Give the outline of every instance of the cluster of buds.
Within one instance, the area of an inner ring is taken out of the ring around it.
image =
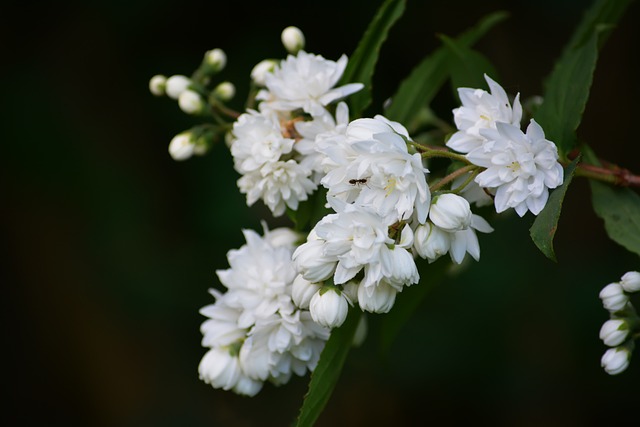
[[[600,337],[607,346],[611,347],[606,351],[601,360],[601,365],[609,375],[616,375],[627,369],[634,346],[634,340],[640,336],[640,318],[630,301],[631,294],[640,291],[640,272],[631,271],[624,274],[619,282],[609,284],[603,288],[599,295],[603,303],[604,308],[610,313],[610,319],[605,322],[600,331]]]
[[[226,67],[227,57],[222,49],[216,48],[206,52],[200,65],[190,77],[178,74],[167,77],[163,75],[154,75],[149,82],[149,91],[156,96],[166,96],[177,101],[179,108],[186,114],[197,116],[201,116],[211,113],[215,118],[219,111],[225,109],[224,103],[230,101],[234,96],[236,91],[235,87],[231,82],[225,81],[213,85],[212,78]],[[214,125],[201,125],[180,133],[173,138],[169,145],[169,153],[174,160],[185,160],[194,155],[204,155],[216,137],[217,138],[222,131]]]

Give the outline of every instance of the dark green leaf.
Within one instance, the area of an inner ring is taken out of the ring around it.
[[[287,207],[286,212],[289,217],[295,225],[295,229],[298,231],[304,231],[309,229],[315,225],[319,220],[330,212],[325,206],[326,202],[326,189],[323,187],[319,187],[313,194],[309,196],[308,200],[300,202],[297,210],[293,210]]]
[[[372,78],[381,47],[394,23],[403,15],[406,0],[386,0],[380,8],[369,26],[350,60],[341,80],[341,84],[361,82],[365,87],[359,92],[349,97],[350,114],[355,117],[359,116],[371,102],[371,94]]]
[[[403,292],[398,294],[393,308],[389,313],[385,314],[382,323],[380,333],[380,350],[382,355],[388,355],[394,340],[399,332],[418,308],[431,289],[443,279],[447,269],[450,265],[449,258],[442,258],[434,263],[428,264],[425,262],[419,264],[420,275],[421,279],[419,283],[404,289]]]
[[[574,49],[583,44],[589,39],[594,29],[604,30],[600,36],[598,41],[599,49],[604,44],[609,32],[605,30],[614,28],[616,24],[624,13],[626,9],[633,0],[596,0],[590,8],[585,13],[579,25],[574,32],[570,41],[565,48],[562,56],[567,55],[569,51]]]
[[[567,189],[571,182],[577,165],[580,160],[579,156],[569,165],[565,168],[564,175],[564,181],[562,185],[554,190],[551,194],[544,209],[539,213],[530,229],[530,235],[533,241],[543,254],[553,261],[557,261],[553,246],[553,239],[555,235],[561,211],[562,205]]]
[[[598,35],[594,32],[587,43],[571,51],[557,63],[548,80],[543,103],[539,108],[535,116],[536,120],[544,129],[546,137],[557,145],[562,159],[575,146],[576,142],[575,132],[579,125],[584,111],[589,94],[598,53],[597,48]]]
[[[449,76],[450,70],[448,63],[450,59],[449,52],[446,48],[440,47],[430,55],[426,57],[414,68],[409,76],[402,82],[392,100],[391,106],[384,112],[387,118],[404,123],[409,123],[423,106],[429,105],[433,98]],[[474,44],[490,29],[508,16],[505,12],[496,12],[482,19],[476,26],[459,36],[456,40],[459,46],[468,47]]]
[[[296,427],[310,427],[314,425],[327,403],[338,380],[344,363],[352,344],[354,335],[360,319],[361,311],[357,307],[350,310],[344,324],[331,332],[331,335],[322,352],[317,366],[311,376],[309,388],[299,415]]]
[[[499,80],[496,70],[486,57],[478,52],[455,41],[447,36],[441,35],[440,37],[450,56],[451,77],[452,85],[454,89],[462,87],[481,88],[486,86],[486,82],[484,78],[485,73],[495,80]]]
[[[606,231],[610,238],[630,251],[640,255],[640,196],[633,191],[627,188],[614,188],[606,184],[591,179],[592,201],[594,210],[598,216],[604,220]]]

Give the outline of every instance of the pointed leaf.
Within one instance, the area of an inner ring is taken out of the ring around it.
[[[303,404],[295,427],[310,427],[314,425],[327,403],[338,380],[345,361],[353,342],[353,338],[361,315],[360,308],[350,309],[345,323],[337,329],[332,330],[331,335],[322,352],[317,366],[311,376],[308,391]]]
[[[499,80],[496,70],[486,57],[478,52],[455,41],[447,36],[441,35],[440,37],[449,53],[451,60],[450,64],[451,70],[451,79],[454,92],[457,88],[464,87],[479,88],[487,86],[483,74],[487,74],[495,80]]]
[[[351,58],[343,75],[340,84],[355,83],[363,83],[365,87],[360,91],[349,97],[348,101],[352,117],[358,117],[371,102],[371,94],[372,78],[381,47],[394,23],[403,15],[406,0],[386,0],[380,8],[368,28]]]
[[[596,0],[590,8],[586,11],[579,25],[574,32],[570,41],[565,48],[563,53],[563,57],[570,51],[585,43],[595,28],[605,29],[612,29],[622,16],[632,0]],[[598,46],[600,49],[608,37],[608,32],[600,35]]]
[[[433,98],[449,76],[450,72],[449,64],[450,52],[444,47],[440,47],[430,55],[426,57],[414,68],[410,74],[400,85],[396,93],[392,98],[391,105],[385,110],[385,116],[391,120],[408,123],[416,116],[422,107],[429,105]],[[505,19],[508,15],[504,12],[495,12],[482,19],[477,25],[456,38],[458,45],[466,47],[473,45],[496,24]]]
[[[553,246],[553,241],[557,228],[563,202],[567,189],[571,182],[577,165],[580,160],[580,156],[565,168],[564,175],[564,181],[561,186],[553,190],[544,209],[539,213],[530,229],[530,235],[533,241],[543,254],[553,261],[557,261]]]
[[[606,184],[591,179],[592,198],[592,202],[594,210],[598,216],[604,220],[606,232],[610,238],[630,251],[640,255],[640,196],[633,191],[627,188],[614,188]]]

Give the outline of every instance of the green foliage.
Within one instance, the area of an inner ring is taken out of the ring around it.
[[[486,57],[478,52],[461,44],[446,36],[442,35],[440,37],[444,44],[449,54],[450,62],[451,80],[454,90],[461,87],[469,87],[476,88],[485,87],[486,85],[483,75],[487,74],[495,80],[498,79],[496,70]]]
[[[309,196],[308,200],[299,203],[298,209],[294,210],[287,207],[286,212],[288,216],[294,224],[296,231],[303,231],[308,230],[312,227],[322,218],[330,212],[325,206],[326,198],[326,189],[323,187],[319,187],[314,193]]]
[[[445,47],[440,47],[420,62],[400,85],[396,93],[392,98],[392,103],[385,112],[386,118],[408,124],[417,115],[421,108],[429,104],[450,75],[451,51]],[[456,40],[456,44],[462,48],[466,48],[474,44],[495,25],[505,19],[508,15],[504,12],[495,12],[485,17],[474,27],[459,36]]]
[[[543,254],[553,261],[557,261],[553,246],[553,241],[557,228],[563,201],[567,190],[572,180],[577,165],[580,160],[578,156],[570,165],[565,168],[563,184],[552,192],[545,207],[536,218],[530,230],[530,235],[533,241]]]
[[[640,196],[631,190],[626,188],[615,188],[600,182],[592,180],[591,184],[593,208],[597,215],[604,220],[606,231],[610,238],[630,251],[640,255]]]
[[[331,335],[325,346],[317,366],[312,374],[307,393],[295,427],[302,427],[313,426],[325,407],[339,378],[343,366],[351,346],[361,315],[360,309],[357,307],[350,310],[344,325],[331,331]]]
[[[386,39],[390,29],[403,14],[405,7],[405,0],[386,0],[381,7],[367,29],[357,48],[351,57],[341,80],[341,84],[358,82],[363,83],[365,87],[359,92],[349,97],[350,116],[359,117],[371,102],[372,78],[381,46]]]

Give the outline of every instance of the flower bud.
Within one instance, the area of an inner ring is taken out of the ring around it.
[[[254,66],[251,72],[251,78],[256,85],[263,86],[265,85],[266,75],[274,70],[277,64],[276,60],[269,59],[265,59]]]
[[[334,273],[337,263],[337,258],[333,257],[328,257],[324,255],[324,248],[325,242],[322,240],[310,240],[297,248],[293,254],[292,259],[296,265],[296,269],[302,274],[305,279],[313,283],[319,283],[329,278]]]
[[[312,298],[321,288],[321,286],[317,284],[312,283],[303,278],[302,275],[298,275],[294,280],[292,286],[292,299],[295,304],[300,308],[304,309],[308,309]]]
[[[608,349],[603,356],[601,360],[601,365],[609,375],[616,375],[624,371],[628,366],[631,353],[629,349],[621,346],[622,347],[617,347]]]
[[[231,100],[235,96],[236,90],[235,86],[230,82],[226,81],[221,83],[214,89],[213,94],[216,98],[220,100],[225,102]]]
[[[237,384],[233,387],[233,391],[238,394],[247,396],[252,397],[256,395],[263,387],[263,382],[255,380],[243,375],[241,375],[238,380]]]
[[[611,347],[615,347],[623,343],[626,339],[629,333],[629,325],[625,320],[621,319],[610,319],[604,323],[600,331],[599,336],[607,346]]]
[[[164,75],[155,75],[150,79],[149,84],[149,89],[152,94],[156,96],[161,96],[165,95],[167,79]]]
[[[603,303],[604,308],[613,313],[622,310],[625,306],[629,300],[629,298],[624,292],[622,286],[618,283],[611,283],[603,288],[600,293],[599,296]]]
[[[177,100],[182,92],[184,92],[188,88],[191,83],[190,79],[183,75],[173,75],[166,80],[166,94],[171,98]]]
[[[282,31],[281,36],[281,40],[285,48],[288,52],[292,54],[296,54],[300,50],[304,48],[305,43],[305,39],[303,34],[301,30],[294,26],[289,26]]]
[[[346,318],[348,310],[348,304],[345,298],[337,288],[333,287],[326,287],[315,293],[311,299],[309,308],[311,316],[314,321],[322,326],[330,328],[338,327],[343,324]]]
[[[171,141],[168,148],[169,153],[174,160],[179,161],[185,160],[189,158],[194,154],[199,154],[195,152],[196,150],[196,145],[194,140],[193,135],[190,131],[186,131],[179,134],[174,137]]]
[[[342,291],[343,295],[347,298],[347,302],[352,306],[358,301],[358,294],[359,282],[355,280],[350,280],[350,281],[342,285]]]
[[[180,107],[182,111],[188,114],[198,114],[203,111],[204,106],[204,102],[201,96],[197,92],[187,89],[182,92],[179,96],[178,101]]]
[[[465,230],[470,226],[472,215],[468,201],[462,197],[454,194],[447,193],[436,197],[433,201],[429,213],[429,217],[431,222],[443,230],[449,232],[453,232]]]
[[[210,50],[205,53],[205,62],[211,67],[212,71],[216,72],[220,71],[225,67],[227,62],[227,58],[225,53],[222,49],[216,48],[217,49]]]
[[[631,293],[635,292],[640,291],[640,272],[632,271],[626,273],[622,276],[620,284],[625,291]]]
[[[366,287],[361,284],[358,288],[358,302],[362,310],[373,313],[388,313],[393,306],[394,305],[397,292],[398,291],[382,280],[377,286],[370,286]]]
[[[200,379],[216,388],[220,388],[228,390],[236,386],[241,373],[237,357],[232,356],[228,350],[217,347],[208,351],[202,359],[199,365],[199,375]]]
[[[426,224],[418,226],[414,234],[414,247],[419,255],[423,258],[426,258],[431,263],[449,251],[451,242],[451,237],[448,233],[428,222]]]

